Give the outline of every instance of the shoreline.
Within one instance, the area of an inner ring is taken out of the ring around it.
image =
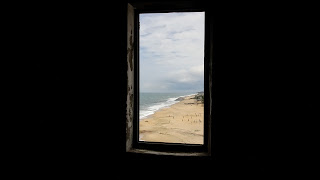
[[[150,117],[151,116],[156,112],[161,110],[165,108],[167,108],[185,99],[186,97],[193,96],[197,95],[197,93],[193,93],[195,94],[191,94],[179,96],[176,97],[176,100],[174,100],[175,103],[168,105],[164,105],[166,106],[161,107],[157,110],[148,115],[141,117],[141,116],[140,114],[139,121],[140,121]]]
[[[139,120],[139,141],[158,142],[176,143],[195,144],[203,144],[203,110],[204,112],[203,104],[195,99],[192,99],[198,94],[193,94],[184,96],[183,99],[172,105],[167,107],[162,108],[150,115],[144,118]]]

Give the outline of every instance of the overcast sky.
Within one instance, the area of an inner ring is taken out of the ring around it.
[[[191,12],[189,13],[154,13],[140,14],[140,92],[179,92],[181,91],[194,92],[203,91],[204,59],[204,12]]]

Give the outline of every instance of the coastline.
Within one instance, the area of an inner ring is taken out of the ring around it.
[[[146,109],[142,109],[142,111],[145,113],[141,113],[141,108],[140,111],[140,115],[139,119],[140,121],[150,117],[156,112],[162,110],[163,108],[167,108],[185,99],[186,97],[198,95],[196,94],[190,94],[186,95],[182,95],[174,97],[169,97],[166,101],[166,102],[155,103],[152,105],[151,106],[151,111],[150,109],[150,105],[146,111]]]
[[[170,106],[161,109],[155,112],[155,113],[144,118],[139,121],[139,141],[158,142],[176,143],[197,144],[203,144],[203,113],[204,111],[203,104],[195,99],[192,99],[197,95],[193,94],[194,95],[189,95],[182,98],[176,103]]]

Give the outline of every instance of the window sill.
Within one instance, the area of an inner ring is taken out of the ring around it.
[[[132,153],[136,153],[143,154],[156,155],[173,156],[178,156],[195,157],[201,157],[210,156],[210,154],[209,153],[201,152],[164,152],[156,151],[141,149],[132,149],[127,152]]]

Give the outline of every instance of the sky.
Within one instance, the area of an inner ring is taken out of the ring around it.
[[[183,13],[150,13],[140,14],[140,50],[139,54],[140,58],[140,92],[194,92],[203,91],[204,75],[204,12],[185,12]]]

